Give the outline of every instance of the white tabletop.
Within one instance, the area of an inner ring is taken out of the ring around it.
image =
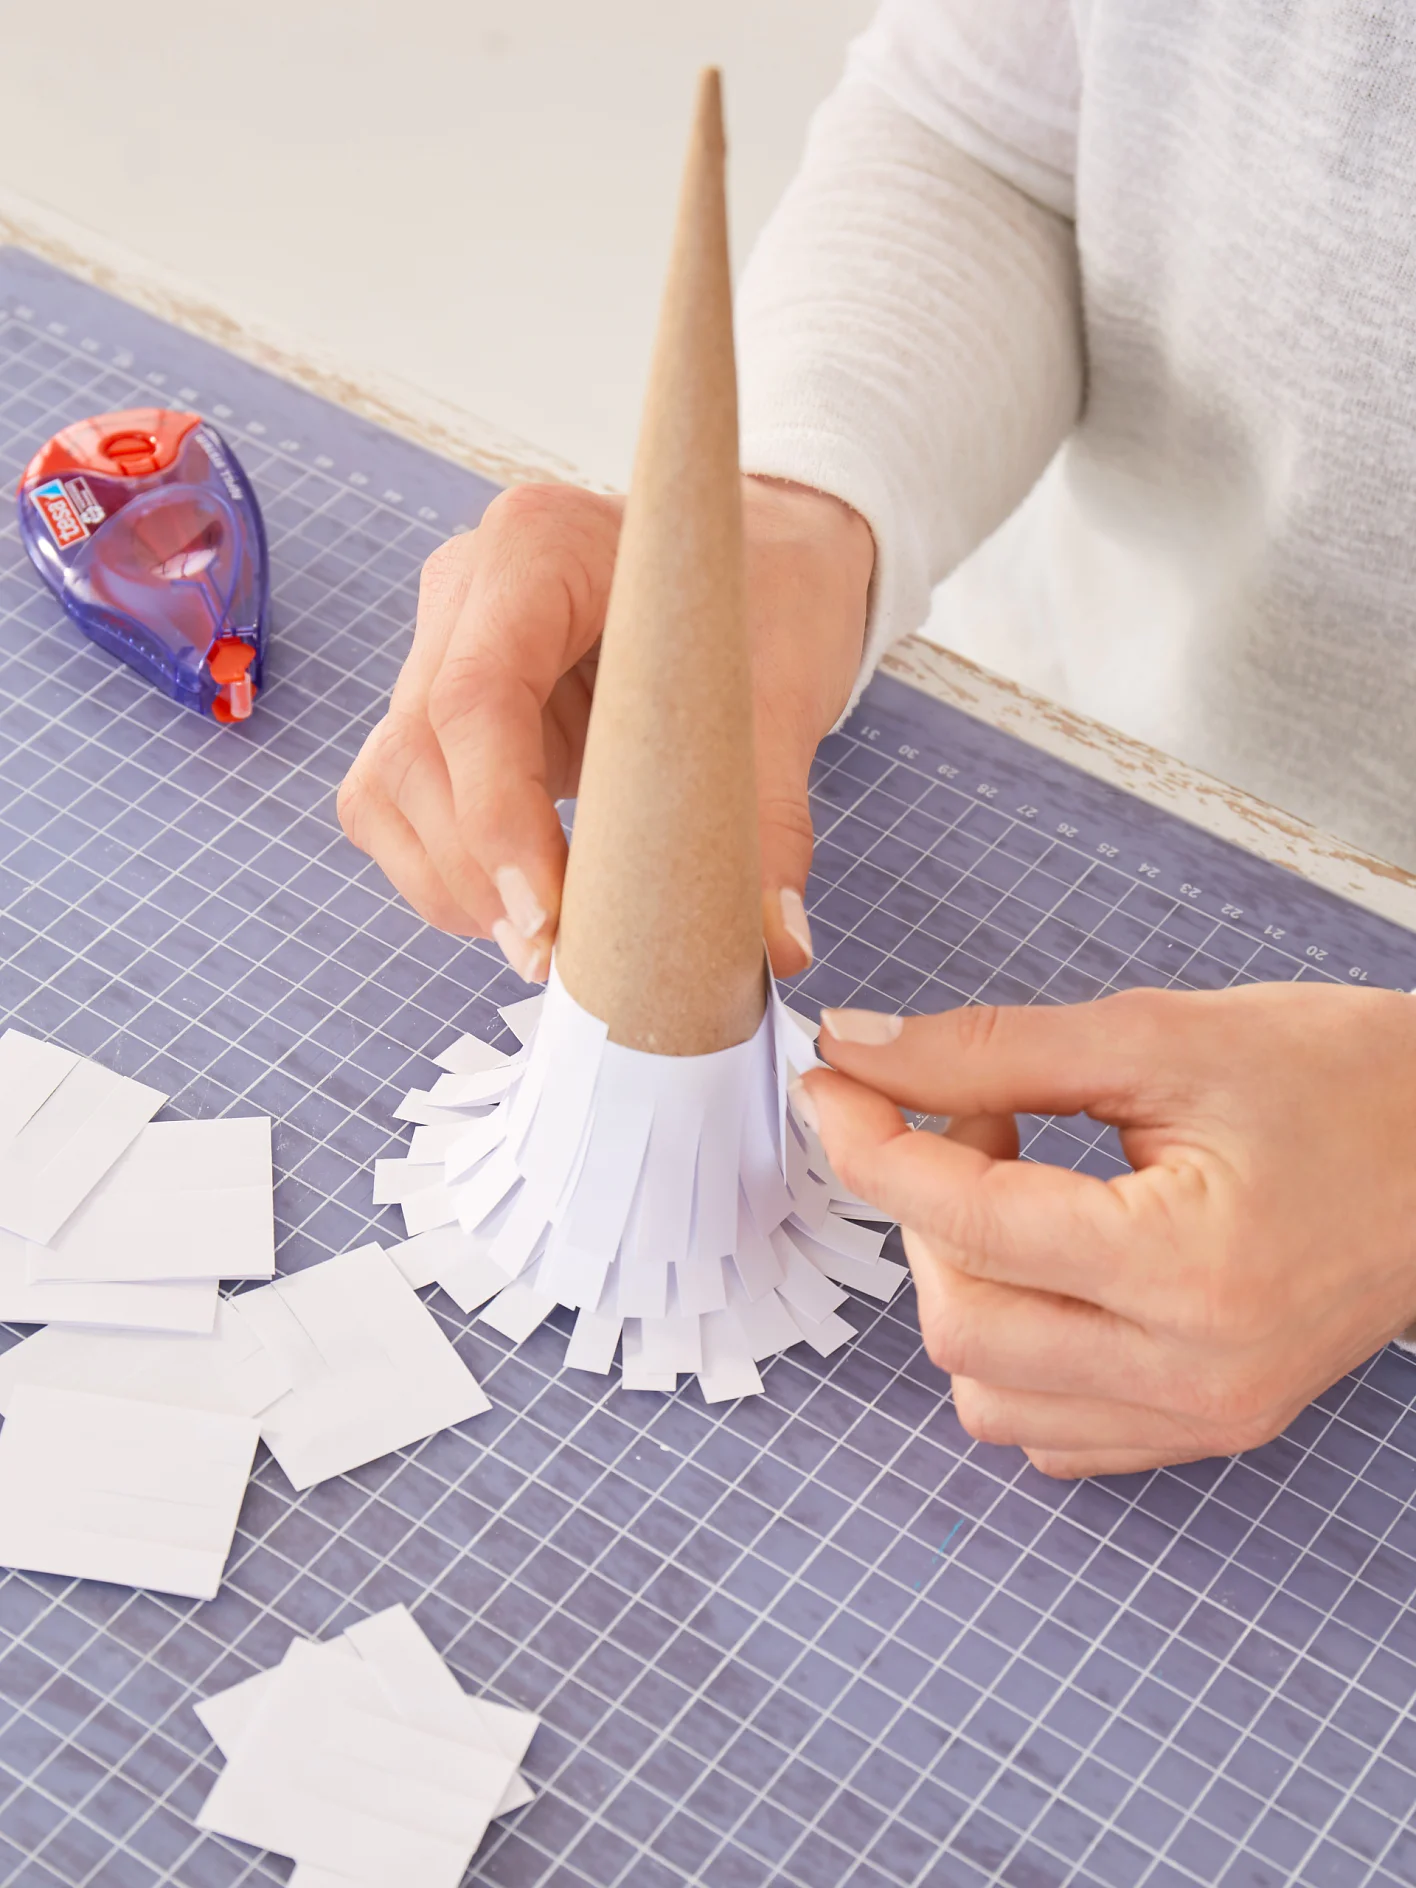
[[[245,0],[237,7],[186,0],[69,0],[62,11],[6,7],[0,56],[0,185],[269,332],[338,357],[367,378],[405,381],[597,480],[620,485],[627,478],[695,71],[712,60],[725,69],[734,243],[739,262],[796,164],[809,112],[837,79],[846,40],[873,12],[873,0],[516,0]]]

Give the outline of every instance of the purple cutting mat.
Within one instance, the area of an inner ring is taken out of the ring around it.
[[[1406,1609],[1416,1571],[1416,1363],[1387,1352],[1322,1398],[1282,1440],[1245,1458],[1114,1482],[1061,1487],[963,1434],[918,1341],[911,1301],[850,1307],[861,1341],[826,1364],[800,1350],[768,1367],[764,1397],[709,1411],[693,1387],[664,1400],[561,1374],[563,1314],[516,1353],[434,1293],[432,1307],[495,1401],[494,1413],[296,1499],[263,1452],[221,1597],[202,1605],[27,1574],[0,1574],[0,1881],[30,1888],[215,1888],[285,1879],[287,1866],[191,1827],[217,1765],[192,1701],[278,1659],[288,1641],[405,1599],[466,1683],[545,1714],[528,1763],[538,1800],[495,1826],[468,1879],[505,1888],[838,1888],[1360,1884],[1416,1883],[1416,1840],[1404,1829],[1416,1791],[1416,1625]],[[457,1029],[499,1033],[494,1004],[525,992],[489,950],[426,931],[337,833],[332,790],[387,693],[406,642],[419,562],[448,529],[481,511],[488,485],[12,251],[0,256],[0,455],[8,478],[58,424],[95,409],[154,399],[201,405],[236,439],[267,509],[276,568],[272,680],[247,731],[221,730],[171,706],[81,641],[31,574],[8,516],[0,556],[0,1014],[173,1091],[175,1114],[267,1110],[276,1116],[281,1268],[302,1266],[398,1224],[369,1206],[371,1161],[394,1148],[389,1109]],[[1216,987],[1247,976],[1416,983],[1416,939],[884,680],[818,763],[814,924],[823,954],[804,991],[923,1008],[988,996],[1075,998],[1141,981]],[[1107,1137],[1073,1120],[1030,1126],[1032,1152],[1107,1173],[1116,1165]]]

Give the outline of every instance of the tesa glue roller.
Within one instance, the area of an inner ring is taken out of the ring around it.
[[[25,547],[47,583],[86,635],[182,704],[226,723],[247,719],[262,681],[269,612],[269,568],[264,527],[254,491],[234,454],[216,429],[196,413],[144,408],[99,415],[74,423],[56,434],[31,460],[18,487],[20,528]]]

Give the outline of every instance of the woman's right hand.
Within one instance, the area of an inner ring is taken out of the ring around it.
[[[427,922],[462,936],[492,936],[523,979],[545,980],[557,923],[566,849],[555,801],[575,795],[624,501],[562,485],[511,487],[491,503],[476,529],[446,542],[424,565],[413,644],[384,716],[372,731],[340,789],[338,807],[343,828]],[[846,707],[860,663],[874,546],[865,522],[841,501],[805,488],[749,477],[743,481],[749,636],[752,650],[765,935],[776,973],[794,975],[810,962],[810,941],[802,899],[813,845],[806,784],[815,748]]]

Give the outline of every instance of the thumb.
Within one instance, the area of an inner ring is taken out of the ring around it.
[[[774,975],[788,977],[807,969],[813,958],[811,932],[803,898],[813,850],[813,829],[807,794],[807,764],[776,762],[767,773],[759,756],[759,837],[762,878],[763,930]]]

